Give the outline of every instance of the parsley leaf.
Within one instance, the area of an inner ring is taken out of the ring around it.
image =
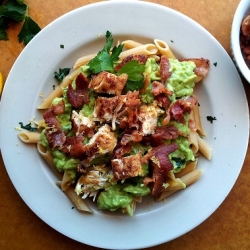
[[[62,79],[69,74],[71,68],[59,68],[59,72],[54,72],[54,77],[56,78],[59,83],[60,83],[64,80]]]
[[[0,40],[8,40],[8,37],[6,31],[8,27],[8,23],[4,20],[6,19],[0,19]]]
[[[128,76],[128,80],[126,84],[127,89],[131,91],[138,90],[142,88],[144,84],[143,81],[144,80],[143,73],[145,69],[145,67],[142,63],[141,65],[138,60],[132,60],[128,62],[116,73],[119,75],[126,73]]]
[[[22,121],[21,123],[20,121],[19,123],[21,127],[21,128],[25,129],[29,131],[32,131],[33,132],[37,130],[37,128],[31,126],[31,123],[27,124],[28,125],[23,125]]]
[[[18,35],[19,42],[22,42],[26,45],[30,42],[35,35],[41,30],[37,23],[33,21],[33,19],[26,14],[25,16],[24,23],[20,32]]]
[[[15,21],[20,22],[24,20],[26,8],[27,8],[27,5],[23,4],[18,4],[16,0],[8,0],[1,6],[0,7],[0,15],[1,19],[2,17],[10,19],[13,21]]]
[[[18,35],[19,42],[23,42],[25,45],[41,30],[37,23],[33,21],[31,17],[28,16],[28,7],[25,3],[24,5],[24,0],[0,0],[0,5],[1,3],[0,10],[0,40],[8,40],[8,37],[6,31],[8,28],[8,24],[11,22],[22,22],[24,21],[22,28],[19,34]]]
[[[98,52],[97,56],[92,59],[88,64],[89,68],[90,66],[90,71],[92,71],[92,73],[96,74],[102,71],[114,72],[114,61],[118,60],[119,58],[119,56],[123,48],[123,45],[120,44],[117,48],[116,46],[112,49],[112,53],[111,50],[111,49],[113,42],[113,37],[111,32],[107,31],[106,34],[106,43],[102,50]]]

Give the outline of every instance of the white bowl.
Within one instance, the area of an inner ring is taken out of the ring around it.
[[[248,0],[241,0],[239,4],[235,13],[232,25],[231,34],[231,47],[233,58],[239,70],[248,82],[250,83],[250,63],[247,64],[242,53],[240,46],[240,30],[242,21],[250,12],[250,1]]]

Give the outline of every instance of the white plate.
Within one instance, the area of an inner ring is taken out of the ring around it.
[[[245,156],[248,141],[249,125],[248,108],[245,93],[239,76],[229,56],[215,38],[199,25],[187,17],[173,10],[159,5],[138,1],[111,1],[89,5],[75,10],[54,21],[40,32],[23,51],[15,63],[9,75],[3,92],[0,115],[0,134],[3,158],[9,175],[15,187],[28,206],[43,220],[49,225],[61,233],[71,238],[89,245],[110,249],[129,249],[149,247],[169,241],[184,234],[198,225],[210,216],[219,206],[231,190],[240,172]],[[148,42],[155,38],[163,39],[170,45],[174,53],[179,57],[203,57],[211,60],[211,69],[204,82],[197,84],[196,94],[199,98],[203,124],[207,134],[207,140],[213,149],[213,157],[210,162],[200,157],[199,166],[202,170],[203,174],[200,180],[185,190],[174,195],[165,203],[157,203],[146,201],[139,206],[133,218],[120,214],[105,213],[92,208],[96,211],[93,215],[77,213],[70,202],[55,184],[55,178],[36,151],[35,146],[27,146],[20,142],[17,136],[18,132],[14,128],[20,121],[27,123],[33,116],[42,117],[36,108],[41,102],[40,92],[45,96],[52,90],[52,86],[56,83],[53,77],[56,70],[60,67],[71,67],[79,56],[99,51],[103,46],[107,29],[112,32],[115,40],[134,39],[144,42]],[[209,115],[214,116],[218,119],[212,124],[205,119]],[[60,44],[64,44],[64,49],[60,48]]]

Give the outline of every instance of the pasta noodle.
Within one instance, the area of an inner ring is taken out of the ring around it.
[[[18,133],[20,134],[18,135],[20,139],[21,140],[25,143],[38,143],[40,140],[40,133],[36,132],[20,132],[22,133]]]
[[[55,175],[59,180],[62,180],[63,176],[63,173],[59,172],[54,165],[53,160],[53,158],[50,152],[43,146],[41,142],[38,142],[37,145],[37,149],[39,153],[47,163],[50,168]]]
[[[169,58],[176,58],[171,50],[167,44],[167,43],[159,39],[154,39],[154,42],[156,46],[162,55],[164,55],[168,57]]]
[[[179,178],[195,170],[198,163],[198,159],[194,160],[196,161],[191,161],[186,164],[186,167],[179,172],[177,173],[175,173],[175,177],[178,178]]]
[[[73,67],[74,71],[75,70],[79,68],[84,65],[85,65],[92,59],[97,55],[95,54],[90,54],[92,55],[87,55],[80,58],[76,61]]]
[[[188,186],[195,182],[199,179],[201,175],[201,170],[199,169],[197,169],[181,177],[180,180],[187,186]],[[157,201],[160,201],[171,195],[177,191],[181,189],[175,190],[168,190],[167,188],[165,192],[164,190],[159,198],[157,198]]]
[[[132,40],[126,40],[121,43],[123,44],[125,49],[130,49],[144,45],[136,41]]]
[[[63,177],[61,183],[61,188],[64,192],[72,183],[72,181],[70,177],[70,176],[67,171],[64,171]]]
[[[191,128],[189,134],[188,139],[190,148],[191,148],[195,155],[197,153],[199,149],[198,142],[196,136],[196,131],[194,131],[194,128]],[[194,118],[194,116],[193,109],[190,113],[189,122],[193,123],[195,123],[195,127],[196,130],[196,124]]]
[[[198,102],[197,102],[193,109],[193,115],[196,126],[197,132],[199,134],[202,136],[206,136],[206,135],[203,129],[201,121],[199,108],[198,104],[199,106]]]
[[[76,69],[78,70],[73,71],[70,75],[66,76],[60,85],[56,86],[56,87],[48,96],[38,107],[38,109],[45,109],[49,108],[53,100],[57,97],[58,97],[62,96],[63,92],[63,88],[67,87],[75,78],[80,72],[80,69]]]
[[[123,59],[128,56],[132,54],[136,55],[140,54],[147,55],[156,55],[158,51],[157,47],[153,44],[147,44],[143,45],[136,47],[133,48],[122,52],[121,53],[119,57],[121,59]]]
[[[200,137],[198,133],[196,133],[196,135],[199,147],[199,151],[209,160],[211,159],[212,155],[212,151],[210,147],[206,141],[202,138]]]
[[[71,186],[70,186],[65,190],[63,191],[68,198],[73,204],[76,209],[80,212],[87,212],[91,213],[94,211],[92,211],[84,200],[76,194],[74,188]],[[61,182],[57,182],[58,185],[61,189]]]

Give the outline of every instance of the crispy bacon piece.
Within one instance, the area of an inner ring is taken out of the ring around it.
[[[191,97],[180,99],[178,100],[173,103],[170,108],[170,112],[171,118],[172,118],[177,121],[181,123],[185,124],[185,120],[184,116],[185,112],[186,112],[190,113],[197,101],[193,96],[189,96]]]
[[[71,103],[74,108],[80,108],[84,105],[83,104],[88,102],[89,101],[88,86],[88,80],[85,76],[84,74],[80,73],[76,78],[75,82],[76,86],[76,88],[75,90],[73,89],[72,84],[69,84],[67,92],[67,95],[70,105]]]
[[[83,143],[82,143],[84,139],[83,135],[79,134],[78,136],[68,137],[67,137],[62,149],[62,152],[69,154],[69,156],[79,158],[77,157],[81,157],[84,153],[85,151]]]
[[[165,109],[165,110],[169,110],[168,109],[170,106],[171,102],[169,98],[165,95],[164,94],[160,94],[156,96],[155,99],[157,103],[157,105]]]
[[[117,76],[114,74],[104,71],[96,75],[92,77],[92,78],[89,84],[89,88],[99,93],[103,93],[115,95],[120,95],[127,81],[128,77],[128,75],[126,74],[122,74],[118,76]]]
[[[210,61],[208,59],[200,58],[186,58],[188,59],[183,59],[179,61],[190,61],[195,63],[196,67],[194,70],[194,73],[199,77],[204,78],[207,74],[209,70],[210,66]]]
[[[178,149],[178,145],[175,143],[171,143],[173,144],[166,145],[164,144],[155,148],[152,149],[150,153],[153,156],[149,159],[151,159],[151,163],[153,167],[153,178],[154,182],[152,191],[151,193],[153,197],[158,198],[162,191],[162,185],[166,182],[167,174],[169,171],[173,169],[173,166],[171,162],[168,157],[168,155]]]
[[[141,133],[137,130],[132,130],[134,131],[131,131],[128,133],[125,132],[122,138],[120,143],[122,144],[120,145],[126,145],[131,142],[138,142],[142,141],[143,137]]]
[[[152,86],[152,94],[153,92],[154,96],[157,96],[161,94],[172,95],[173,93],[166,88],[165,84],[164,84],[161,82],[157,81],[153,81]]]
[[[116,149],[115,148],[114,154],[114,158],[117,159],[123,158],[121,157],[127,153],[131,152],[131,145],[124,145],[126,146],[121,146]]]
[[[161,81],[164,85],[166,83],[167,79],[171,77],[171,73],[169,69],[170,69],[170,64],[169,60],[167,56],[163,55],[162,57],[161,55],[160,67],[160,71]]]
[[[66,137],[62,129],[61,128],[60,124],[56,117],[56,115],[54,112],[54,108],[52,107],[50,108],[44,112],[43,116],[44,120],[47,125],[47,127],[45,133],[47,139],[50,147],[53,149],[54,149],[57,147],[61,147],[64,143],[66,139]]]
[[[178,138],[179,134],[179,130],[173,125],[168,125],[164,126],[156,127],[155,132],[151,137],[152,142],[151,142],[153,146],[157,146],[163,144],[163,143],[162,139],[169,140],[175,139]]]
[[[138,55],[130,55],[124,58],[121,63],[115,66],[115,70],[116,72],[120,70],[124,65],[130,61],[135,60],[139,61],[140,64],[145,64],[148,58],[148,56],[146,55],[140,54]]]
[[[53,104],[52,106],[53,112],[56,116],[57,115],[64,113],[65,109],[65,104],[63,98],[62,100],[57,103],[58,104]]]

